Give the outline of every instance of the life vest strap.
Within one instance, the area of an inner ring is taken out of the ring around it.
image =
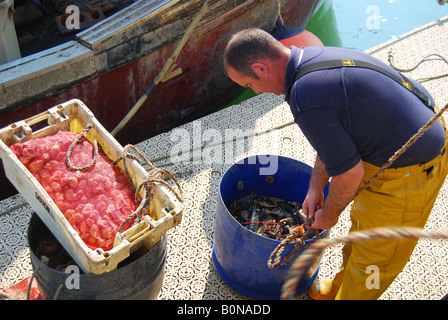
[[[434,110],[434,106],[431,102],[431,99],[414,85],[409,79],[400,73],[401,78],[390,72],[380,67],[370,63],[363,61],[359,60],[345,59],[335,59],[333,60],[328,60],[307,65],[299,68],[296,72],[292,83],[294,83],[300,78],[306,74],[314,71],[337,68],[348,67],[353,67],[364,68],[374,70],[383,74],[394,80],[401,85],[413,93],[419,98],[420,98],[425,105],[433,110]],[[291,87],[288,90],[289,93],[293,85],[291,83]]]

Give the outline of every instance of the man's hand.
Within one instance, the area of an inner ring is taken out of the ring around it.
[[[315,215],[315,212],[323,207],[324,201],[324,195],[323,191],[319,192],[310,189],[308,192],[302,205],[302,209],[304,214],[310,219],[313,219]]]
[[[319,229],[323,230],[328,229],[334,226],[338,222],[339,214],[338,215],[334,214],[332,215],[324,213],[322,209],[318,209],[320,210],[316,210],[314,217],[314,221],[311,227],[315,229]]]
[[[317,155],[313,170],[311,175],[309,187],[307,194],[303,203],[302,208],[303,212],[308,218],[313,219],[316,211],[322,208],[324,201],[324,197],[323,188],[327,183],[329,178],[326,172],[324,164]]]

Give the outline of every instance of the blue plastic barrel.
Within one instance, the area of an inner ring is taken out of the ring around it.
[[[212,252],[212,257],[216,270],[224,281],[235,290],[249,297],[259,299],[279,299],[286,274],[293,262],[316,238],[308,239],[305,245],[298,248],[292,259],[286,265],[270,269],[267,265],[270,255],[281,242],[261,236],[245,228],[231,215],[226,206],[229,201],[249,192],[254,192],[264,196],[278,197],[287,201],[298,201],[303,202],[307,192],[312,171],[312,167],[293,159],[285,157],[272,155],[257,155],[242,160],[231,166],[221,179],[217,204],[214,231],[214,242]],[[296,293],[298,294],[307,290],[317,276],[320,261],[316,261],[298,283]],[[282,257],[286,256],[295,245],[289,242],[283,253]],[[320,231],[320,238],[329,236],[329,230]],[[323,193],[327,193],[328,185]]]
[[[37,245],[39,236],[44,232],[49,232],[45,225],[36,214],[33,213],[28,230],[28,239],[30,247],[30,254],[34,275],[43,298],[51,300],[55,298],[59,300],[152,300],[157,299],[161,289],[165,273],[165,267],[167,251],[167,237],[165,233],[161,240],[146,253],[135,261],[115,270],[96,275],[79,273],[79,286],[74,287],[66,284],[71,284],[73,280],[74,274],[55,270],[44,264],[34,253],[34,249]]]

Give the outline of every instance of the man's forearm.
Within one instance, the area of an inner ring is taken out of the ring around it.
[[[329,192],[326,198],[322,209],[316,212],[315,217],[315,223],[313,224],[313,228],[324,229],[328,229],[336,224],[341,213],[354,198],[364,175],[364,167],[361,160],[357,165],[348,171],[331,179],[330,188]]]
[[[316,156],[315,164],[312,173],[310,180],[310,189],[312,189],[318,191],[322,191],[329,179],[329,177],[325,169],[324,163],[320,160],[319,156]]]

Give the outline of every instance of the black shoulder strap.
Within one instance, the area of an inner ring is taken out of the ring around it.
[[[401,78],[392,73],[377,66],[373,64],[363,61],[348,59],[336,59],[334,60],[328,60],[320,62],[307,65],[300,68],[297,71],[294,77],[293,83],[306,74],[311,72],[320,70],[336,68],[345,67],[355,67],[371,69],[379,72],[389,77],[397,82],[413,93],[423,101],[425,105],[432,109],[434,107],[429,97],[422,92],[406,77],[400,73]],[[292,90],[290,87],[288,91]]]

